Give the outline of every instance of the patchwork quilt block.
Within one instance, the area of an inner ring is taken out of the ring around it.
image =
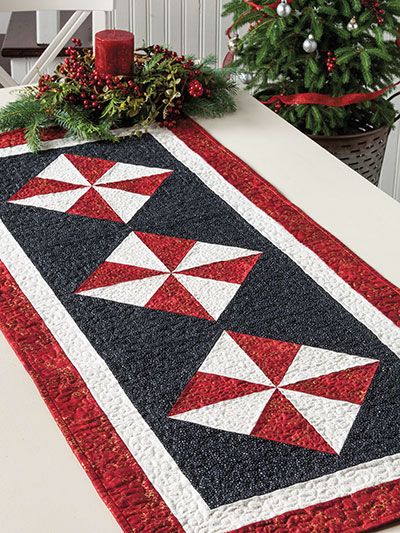
[[[81,294],[164,311],[190,315],[209,320],[217,320],[238,290],[259,257],[260,253],[244,249],[207,243],[167,236],[137,232],[132,232],[113,252],[107,259],[76,291]]]
[[[362,531],[400,517],[400,393],[400,291],[288,201],[257,174],[189,118],[173,129],[155,129],[141,138],[125,138],[118,143],[98,142],[75,143],[52,134],[44,143],[44,150],[33,156],[17,131],[0,136],[0,327],[27,368],[74,451],[123,531],[254,532]]]
[[[340,453],[357,415],[379,363],[378,361],[280,341],[249,336],[233,332],[224,332],[183,392],[169,414],[172,418],[195,423],[227,431],[236,432],[329,453]]]
[[[70,154],[61,154],[45,168],[29,181],[9,199],[9,202],[21,205],[33,206],[76,215],[121,222],[128,222],[145,203],[169,175],[171,171],[158,168],[145,167],[140,165],[132,165],[96,158],[92,158]]]

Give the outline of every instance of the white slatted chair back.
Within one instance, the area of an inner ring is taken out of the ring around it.
[[[21,81],[21,85],[26,85],[34,83],[47,66],[53,61],[89,15],[93,14],[93,37],[96,32],[109,27],[110,14],[114,9],[114,0],[0,0],[0,11],[17,11],[76,10],[67,22],[60,30],[31,68]],[[0,65],[0,84],[6,87],[10,87],[18,84]]]

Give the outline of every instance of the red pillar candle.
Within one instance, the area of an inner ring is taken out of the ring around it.
[[[102,76],[109,75],[131,75],[134,49],[134,36],[131,32],[120,30],[104,30],[96,33],[95,38],[95,64],[97,72]]]

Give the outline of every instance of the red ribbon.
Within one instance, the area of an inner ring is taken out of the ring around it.
[[[353,93],[338,97],[332,97],[327,95],[316,93],[300,93],[289,95],[274,95],[267,101],[260,102],[266,105],[269,105],[278,102],[287,105],[323,105],[333,107],[344,107],[348,105],[361,103],[361,102],[373,100],[384,94],[384,93],[400,84],[400,82],[397,82],[382,89],[368,93]]]
[[[262,10],[262,6],[259,5],[249,0],[243,0],[244,4],[245,3],[254,9],[259,11]]]

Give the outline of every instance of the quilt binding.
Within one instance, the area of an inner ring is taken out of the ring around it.
[[[116,519],[123,531],[129,532],[139,530],[149,531],[162,530],[176,532],[184,530],[150,482],[98,405],[81,377],[4,265],[0,261],[0,329],[30,375],[73,451],[99,494]],[[400,327],[400,290],[286,198],[274,187],[215,139],[203,128],[191,119],[187,118],[171,130],[174,134],[218,171],[223,178],[284,227],[298,240],[310,249],[355,290],[396,324]],[[364,489],[346,496],[293,511],[236,529],[236,533],[294,531],[303,532],[328,528],[333,531],[346,531],[359,532],[374,528],[400,518],[400,479]],[[24,144],[23,131],[17,130],[0,135],[0,149]],[[45,135],[43,140],[55,140],[63,136],[60,132],[52,130]],[[73,417],[78,409],[79,419]],[[114,460],[110,465],[110,452]]]

